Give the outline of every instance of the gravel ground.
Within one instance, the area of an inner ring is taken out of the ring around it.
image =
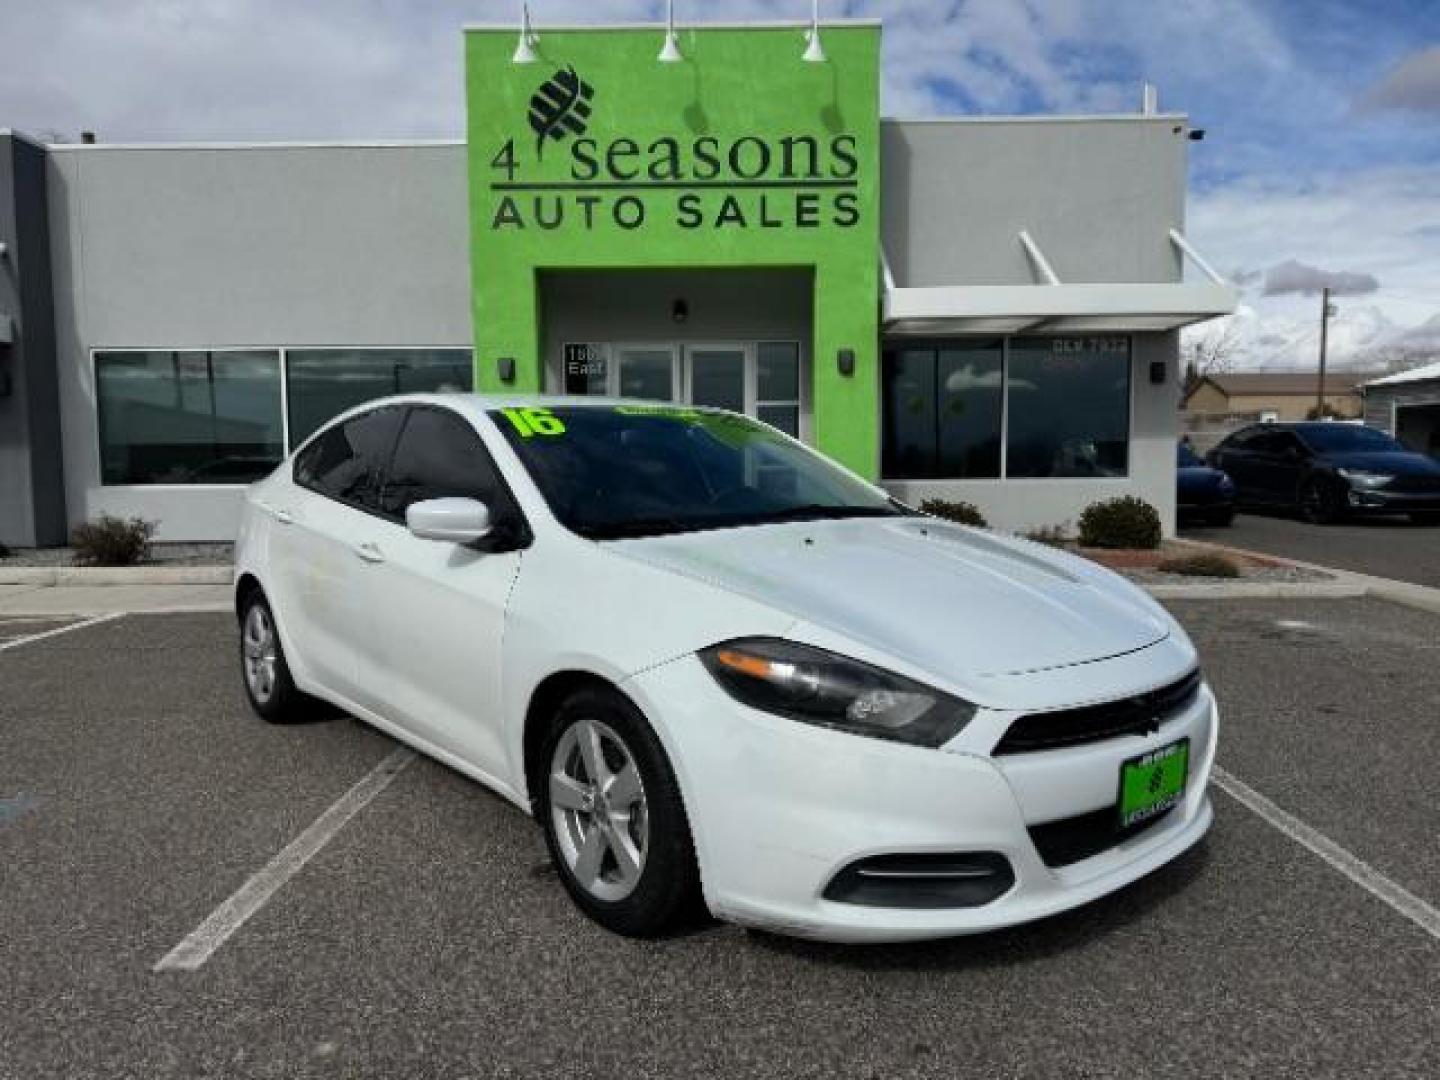
[[[226,543],[161,543],[152,545],[150,558],[146,565],[224,565],[233,561],[233,545]],[[11,549],[11,555],[0,558],[0,567],[46,567],[74,565],[74,549],[66,547],[51,548]]]
[[[1297,583],[1333,580],[1334,575],[1296,566],[1261,566],[1252,564],[1243,567],[1239,578],[1227,578],[1185,575],[1153,569],[1127,569],[1119,571],[1132,580],[1142,584],[1174,584],[1186,581],[1228,581],[1282,583]]]

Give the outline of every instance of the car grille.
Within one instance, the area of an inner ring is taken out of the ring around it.
[[[1143,694],[1101,704],[1048,712],[1023,715],[1013,722],[994,750],[995,755],[1017,754],[1087,744],[1127,735],[1143,735],[1156,731],[1161,724],[1193,701],[1202,683],[1198,668],[1172,684]]]
[[[1173,808],[1135,825],[1123,828],[1119,824],[1117,811],[1113,805],[1096,811],[1031,827],[1027,831],[1044,864],[1050,868],[1060,868],[1090,858],[1144,833],[1169,818],[1175,812]]]

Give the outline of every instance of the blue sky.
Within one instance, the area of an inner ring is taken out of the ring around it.
[[[1240,316],[1205,333],[1230,335],[1239,363],[1289,367],[1313,362],[1317,299],[1306,290],[1329,281],[1346,283],[1332,340],[1341,363],[1371,364],[1402,356],[1440,358],[1440,0],[821,0],[822,17],[879,16],[885,24],[884,110],[891,115],[1117,112],[1137,110],[1143,80],[1158,84],[1162,109],[1186,112],[1208,137],[1193,147],[1188,235],[1245,289]],[[518,3],[480,0],[0,0],[8,63],[0,70],[0,125],[70,140],[87,127],[109,140],[458,137],[462,131],[459,27],[466,22],[513,20]],[[531,0],[536,23],[661,19],[665,5],[655,0]],[[806,0],[680,0],[678,20],[808,18]]]

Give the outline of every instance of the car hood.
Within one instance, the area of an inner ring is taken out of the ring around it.
[[[1397,451],[1327,453],[1322,460],[1336,467],[1405,476],[1440,476],[1440,463],[1418,453]]]
[[[929,519],[852,519],[727,529],[606,543],[616,554],[729,590],[942,676],[992,676],[1085,663],[1141,649],[1168,636],[1169,624],[1157,607],[1128,582],[1084,560],[1027,542]]]

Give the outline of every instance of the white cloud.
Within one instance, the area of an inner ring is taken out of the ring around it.
[[[1366,272],[1343,270],[1328,270],[1306,264],[1293,259],[1289,259],[1270,268],[1264,275],[1263,294],[1269,296],[1292,294],[1318,295],[1327,288],[1335,296],[1360,295],[1376,292],[1380,285],[1375,276]]]
[[[1360,101],[1361,108],[1380,109],[1400,109],[1440,113],[1440,44],[1409,55],[1365,94]]]

